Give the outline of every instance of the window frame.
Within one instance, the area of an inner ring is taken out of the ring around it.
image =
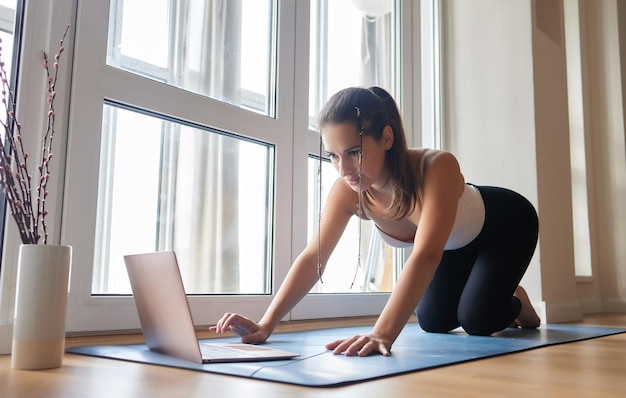
[[[275,145],[276,165],[291,165],[291,153],[286,149],[292,146],[293,137],[283,132],[290,131],[293,121],[289,100],[294,90],[288,83],[293,80],[293,58],[287,57],[284,52],[279,54],[278,67],[282,72],[278,85],[278,109],[281,114],[274,119],[183,90],[106,65],[105,61],[108,21],[95,22],[98,15],[108,15],[109,1],[85,4],[79,12],[79,26],[76,53],[91,52],[99,57],[76,57],[73,93],[73,115],[82,115],[71,119],[70,131],[101,131],[102,103],[107,100],[132,106],[161,115],[183,120],[264,141]],[[136,312],[131,296],[91,296],[91,266],[76,267],[72,277],[68,308],[68,331],[138,328]],[[78,159],[79,168],[70,164],[67,173],[67,208],[73,210],[66,214],[67,231],[64,238],[74,246],[74,263],[78,257],[83,264],[93,257],[93,236],[74,226],[95,224],[96,203],[95,196],[85,197],[85,193],[92,195],[97,191],[96,179],[97,159]],[[272,296],[241,295],[235,296],[219,296],[190,296],[190,305],[197,324],[214,323],[227,309],[248,314],[252,317],[259,317]],[[281,211],[274,216],[276,236],[287,236],[291,203],[287,182],[292,180],[291,167],[277,167],[274,203]],[[99,139],[76,133],[70,143],[85,153],[99,154]],[[282,264],[291,262],[291,239],[275,239],[274,264]],[[288,27],[279,29],[279,47],[293,48],[295,43]],[[295,5],[290,2],[280,2],[280,15],[294,15]],[[274,270],[273,287],[285,276],[278,265]],[[104,315],[114,307],[116,315],[115,324]],[[88,85],[92,81],[102,82],[96,86]],[[81,26],[81,21],[92,21]]]
[[[395,89],[400,95],[396,100],[400,105],[409,145],[420,145],[422,141],[421,130],[421,88],[418,77],[421,72],[420,40],[422,27],[413,25],[414,21],[419,21],[423,6],[415,6],[414,2],[396,0],[396,4],[400,9],[400,21],[395,25],[400,29],[398,58],[399,74],[396,84],[404,89]],[[291,320],[377,315],[381,312],[388,299],[390,293],[371,293],[325,294],[308,294],[290,313]],[[310,125],[308,113],[308,90],[309,84],[308,80],[302,84],[296,84],[294,131],[297,135],[294,144],[294,153],[306,154],[306,156],[294,156],[294,169],[306,171],[308,156],[319,156],[319,138],[317,132],[309,129],[304,131],[300,128],[303,124]],[[294,203],[306,203],[307,181],[295,178],[293,183]],[[296,48],[297,71],[305,70],[308,77],[309,49],[307,45]],[[307,228],[293,230],[294,247],[305,247],[307,240]],[[298,26],[306,26],[301,32],[305,32],[307,36],[296,41],[309,43],[309,26],[310,18],[307,5],[306,18],[297,21]],[[293,225],[306,225],[308,215],[304,212],[296,212],[294,208]],[[300,253],[295,251],[293,259]],[[424,11],[434,10],[426,8]],[[440,0],[431,0],[436,3]]]
[[[67,332],[71,333],[140,328],[131,296],[91,296],[91,282],[97,199],[100,136],[103,104],[106,99],[260,140],[274,144],[276,161],[274,195],[275,206],[274,229],[274,247],[273,292],[280,285],[293,261],[306,244],[306,228],[294,228],[307,222],[306,206],[294,206],[293,203],[306,203],[306,180],[308,155],[318,153],[318,134],[308,129],[309,80],[296,77],[309,75],[309,45],[295,45],[309,42],[309,1],[278,1],[278,65],[276,117],[271,118],[248,111],[242,122],[241,109],[144,78],[130,77],[130,73],[106,65],[108,20],[109,0],[51,0],[47,7],[27,2],[24,48],[57,48],[57,33],[70,23],[73,27],[66,47],[72,46],[65,59],[65,85],[59,89],[58,115],[69,115],[56,122],[63,156],[67,150],[66,163],[54,163],[50,223],[52,229],[51,242],[73,245],[73,257],[68,304]],[[410,1],[396,0],[401,9],[400,74],[403,89],[399,97],[411,144],[421,144],[421,131],[420,32],[420,8]],[[316,294],[305,297],[284,320],[370,315],[379,314],[387,300],[389,293]],[[189,303],[197,325],[213,324],[226,310],[240,312],[256,320],[262,315],[273,296],[189,296]],[[6,235],[0,296],[0,353],[9,345],[18,247],[14,226],[9,221]],[[32,75],[39,67],[38,54],[24,52],[23,75]],[[21,87],[19,105],[44,96],[32,85]],[[207,106],[200,113],[188,106],[190,97]]]

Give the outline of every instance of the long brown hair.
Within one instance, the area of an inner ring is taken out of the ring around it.
[[[393,218],[400,219],[405,217],[413,211],[416,205],[420,205],[421,187],[421,181],[416,181],[416,178],[420,178],[420,173],[415,174],[410,163],[408,148],[403,122],[396,103],[387,91],[379,87],[362,88],[356,87],[350,87],[342,90],[333,95],[325,104],[318,117],[318,125],[320,129],[327,124],[354,123],[357,129],[362,129],[364,134],[372,137],[377,141],[381,140],[384,127],[388,125],[392,128],[394,135],[393,146],[385,153],[385,164],[389,178],[387,183],[391,185],[392,199],[391,204],[387,210],[392,212]],[[370,199],[365,194],[366,204]]]

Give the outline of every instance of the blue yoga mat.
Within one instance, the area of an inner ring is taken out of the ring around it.
[[[86,355],[237,376],[299,385],[321,387],[342,385],[412,372],[553,345],[600,337],[626,332],[626,329],[553,324],[543,325],[538,329],[507,329],[490,337],[470,336],[460,330],[447,334],[426,333],[416,324],[408,324],[394,344],[391,356],[373,355],[364,358],[335,355],[323,348],[325,344],[334,340],[368,332],[371,327],[353,327],[273,334],[268,342],[269,346],[300,353],[301,357],[290,360],[217,364],[198,364],[150,351],[145,345],[99,346],[87,346],[68,349],[69,353]],[[221,338],[210,341],[238,341],[234,338]]]

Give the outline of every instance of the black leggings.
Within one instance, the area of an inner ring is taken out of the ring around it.
[[[417,308],[418,321],[423,329],[429,332],[446,333],[460,326],[468,333],[474,335],[489,335],[506,328],[518,317],[521,307],[520,302],[513,294],[527,268],[535,250],[538,237],[538,218],[535,209],[524,197],[512,191],[502,188],[478,186],[485,205],[485,222],[482,230],[474,241],[460,249],[444,251],[442,259],[431,282]]]

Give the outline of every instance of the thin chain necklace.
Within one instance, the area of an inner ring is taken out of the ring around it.
[[[360,139],[359,162],[359,183],[358,202],[357,206],[358,226],[358,244],[357,263],[354,275],[350,287],[352,289],[357,277],[359,269],[361,268],[361,257],[362,235],[362,225],[363,207],[362,198],[363,194],[362,190],[363,168],[362,164],[363,150],[363,136],[364,130],[360,125],[359,132]],[[359,118],[360,114],[359,108],[356,108],[357,112],[357,118]],[[360,118],[359,120],[359,126],[360,124]]]
[[[322,210],[322,193],[323,189],[322,182],[322,150],[323,146],[322,144],[321,131],[320,134],[319,146],[318,169],[319,192],[318,205],[318,247],[317,270],[318,276],[320,284],[323,284],[322,275],[321,252],[321,232]]]
[[[362,188],[363,166],[362,162],[363,152],[363,140],[364,130],[361,124],[360,117],[360,108],[355,107],[356,115],[358,123],[358,132],[360,140],[359,157],[359,184],[357,210],[358,222],[358,243],[357,262],[355,272],[350,287],[352,289],[361,266],[362,227],[363,204],[362,201]],[[323,189],[322,182],[322,156],[323,144],[320,132],[318,163],[319,198],[318,209],[318,246],[317,267],[317,271],[319,282],[323,285],[322,273],[321,250],[321,232],[322,210],[322,193]]]

